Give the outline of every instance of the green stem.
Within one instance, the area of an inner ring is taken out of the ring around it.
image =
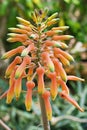
[[[43,126],[44,130],[50,130],[50,127],[49,122],[47,118],[45,106],[43,98],[40,96],[39,95],[40,104],[42,117]]]

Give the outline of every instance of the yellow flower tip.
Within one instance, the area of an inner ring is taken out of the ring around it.
[[[22,29],[24,29],[25,26],[20,24],[17,24],[16,26]]]
[[[31,105],[28,104],[26,107],[26,110],[29,111],[31,110]]]
[[[10,85],[8,92],[7,91],[7,96],[6,103],[9,104],[10,104],[14,96],[14,82],[11,87]]]
[[[61,61],[64,66],[69,66],[70,64],[70,63],[65,57],[60,54],[59,53],[58,57],[60,61]]]
[[[16,97],[16,99],[19,99],[22,88],[22,75],[21,77],[15,80],[14,89],[14,93]]]
[[[9,33],[6,35],[13,37],[14,37],[18,34],[14,33]]]
[[[68,45],[64,44],[66,43],[60,42],[62,50],[63,49],[67,49],[68,47]]]
[[[24,20],[24,19],[20,17],[16,17],[19,22],[26,26],[30,25],[30,22],[26,20]]]
[[[54,94],[52,93],[51,92],[51,97],[53,101],[54,101],[56,97],[55,94],[55,92]]]
[[[70,26],[61,26],[57,27],[53,27],[52,30],[60,30],[64,31],[70,28],[68,27]]]
[[[12,100],[11,99],[7,99],[6,102],[8,104],[10,104]]]
[[[52,118],[52,113],[47,113],[47,119],[50,121]]]
[[[15,77],[15,79],[18,79],[20,76],[20,72],[16,72]]]
[[[16,28],[12,27],[7,29],[11,30],[9,31],[14,31],[15,29]]]
[[[53,19],[58,16],[58,12],[57,12],[53,14],[49,17],[48,17],[47,21],[49,21]]]
[[[50,72],[54,72],[54,67],[50,65],[49,66]]]
[[[1,60],[4,60],[8,58],[5,53],[1,58]]]
[[[7,41],[10,42],[14,42],[13,38],[8,38]]]
[[[47,22],[47,26],[50,26],[57,23],[59,20],[59,18],[54,18],[56,19],[53,19]]]

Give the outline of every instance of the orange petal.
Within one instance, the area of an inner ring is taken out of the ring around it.
[[[74,37],[70,35],[55,35],[51,38],[54,40],[68,40]]]
[[[9,87],[7,94],[7,98],[6,102],[7,104],[11,103],[12,100],[14,96],[14,81],[12,85],[12,86]]]
[[[20,77],[24,71],[27,64],[29,65],[31,62],[31,58],[28,56],[27,56],[23,58],[23,62],[21,64],[17,69],[15,75],[15,77],[16,79]]]
[[[9,28],[10,31],[13,32],[17,33],[28,34],[28,31],[23,29],[17,28]]]
[[[51,120],[52,116],[52,110],[49,98],[50,96],[50,95],[49,91],[45,91],[42,96],[44,100],[46,111],[47,116],[48,120]]]
[[[1,57],[1,59],[5,59],[10,58],[18,53],[21,53],[24,48],[24,46],[21,46],[17,47],[17,48],[7,52]]]
[[[64,66],[69,66],[70,64],[70,62],[62,55],[60,54],[56,57],[58,57]]]
[[[74,61],[73,57],[69,54],[67,52],[63,51],[62,50],[58,48],[54,48],[54,53],[56,57],[59,53],[60,54],[63,55],[66,59],[70,61]]]
[[[68,80],[80,81],[84,81],[84,79],[74,76],[70,75],[68,76],[67,77]]]
[[[60,30],[64,31],[68,29],[70,27],[68,26],[62,26],[58,27],[53,27],[52,30]]]
[[[76,101],[69,96],[64,92],[64,91],[60,93],[60,96],[68,101],[72,104],[82,112],[84,111],[78,104]]]
[[[55,100],[56,97],[58,92],[57,89],[57,84],[56,77],[56,73],[54,72],[52,73],[50,73],[48,77],[51,78],[51,89],[50,87],[51,91],[50,89],[51,93],[52,100]]]
[[[26,110],[29,111],[30,111],[32,104],[32,90],[35,86],[35,83],[32,81],[27,81],[26,85],[27,87],[27,92],[26,96],[25,101]]]
[[[22,57],[27,56],[29,52],[35,49],[35,47],[33,43],[31,44],[26,48],[22,51],[21,55]]]
[[[8,67],[6,70],[5,76],[8,77],[9,77],[16,65],[22,62],[22,61],[21,57],[17,56],[14,60]]]
[[[36,71],[37,71],[38,77],[38,93],[40,94],[44,93],[44,75],[45,71],[43,67],[38,67]]]
[[[54,60],[53,58],[54,67],[55,65],[55,70],[57,70],[59,76],[60,75],[61,78],[65,81],[67,81],[67,76],[65,70],[64,70],[62,65],[59,61],[59,60],[55,58]]]
[[[69,92],[69,89],[66,84],[62,79],[58,79],[57,82],[58,80],[58,84],[60,84],[62,88],[62,92],[63,90],[68,96]]]
[[[32,89],[28,89],[26,95],[25,102],[26,110],[29,111],[31,110],[32,102]]]
[[[17,100],[19,98],[22,88],[22,77],[19,78],[15,80],[14,91],[16,98]]]
[[[54,72],[54,65],[50,57],[48,52],[43,52],[42,55],[42,59],[46,62],[48,67],[51,72]]]

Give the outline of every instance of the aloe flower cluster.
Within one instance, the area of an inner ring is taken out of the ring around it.
[[[17,19],[19,23],[16,28],[9,28],[9,29],[11,33],[8,34],[9,38],[8,37],[7,41],[12,43],[17,42],[21,42],[22,45],[12,50],[7,52],[3,55],[1,59],[3,60],[14,57],[15,55],[15,58],[7,68],[6,70],[5,77],[9,79],[9,88],[6,92],[5,94],[7,99],[6,100],[6,101],[9,105],[15,96],[18,101],[20,94],[24,91],[22,88],[22,79],[24,78],[26,79],[26,83],[25,88],[26,86],[25,106],[27,111],[31,111],[32,101],[32,95],[34,91],[43,98],[46,110],[48,120],[51,120],[52,116],[52,110],[50,102],[50,99],[54,100],[59,96],[62,98],[67,100],[82,112],[83,112],[83,110],[74,99],[71,98],[69,93],[69,89],[67,86],[67,80],[72,80],[77,81],[77,80],[81,81],[85,81],[84,80],[75,76],[69,75],[67,75],[64,68],[70,65],[70,63],[74,61],[73,57],[67,52],[64,50],[68,48],[67,44],[63,42],[72,38],[74,37],[70,35],[63,35],[62,32],[68,29],[68,26],[54,26],[53,28],[53,25],[57,25],[59,18],[55,18],[58,16],[58,13],[55,13],[49,17],[47,17],[47,10],[46,10],[38,12],[36,11],[32,13],[32,18],[33,22],[31,24],[31,22],[19,17],[17,17]],[[50,81],[50,85],[48,86],[45,81],[44,78],[45,76],[45,79]],[[60,87],[61,91],[58,91]]]

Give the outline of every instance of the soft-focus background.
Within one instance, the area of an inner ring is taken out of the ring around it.
[[[73,82],[69,81],[67,84],[69,88],[71,93],[70,93],[73,98],[79,103],[81,107],[85,109],[85,112],[81,113],[74,107],[70,104],[63,100],[58,97],[54,102],[51,101],[53,112],[53,117],[51,123],[50,121],[51,129],[52,130],[86,130],[87,128],[87,0],[0,0],[0,58],[3,54],[3,53],[21,44],[19,43],[9,43],[6,41],[7,37],[8,29],[10,27],[15,27],[17,23],[16,16],[19,16],[24,18],[28,20],[31,19],[31,12],[35,9],[42,9],[42,10],[47,7],[49,10],[48,15],[50,15],[55,12],[59,12],[60,21],[58,22],[58,26],[62,26],[66,25],[71,27],[65,33],[65,34],[69,34],[74,36],[75,38],[71,40],[67,43],[69,46],[68,52],[72,54],[75,59],[75,63],[71,64],[70,68],[66,68],[66,73],[76,75],[85,79],[85,83],[79,82]],[[6,104],[6,99],[2,99],[0,102],[0,119],[4,121],[12,130],[43,130],[41,123],[41,113],[39,107],[38,101],[38,97],[34,96],[33,97],[33,101],[32,110],[29,112],[25,111],[24,100],[25,95],[21,94],[19,101],[13,100],[13,102],[9,105]],[[10,62],[9,60],[1,61],[0,59],[0,96],[8,87],[8,82],[4,77],[4,72],[7,66]],[[0,130],[5,130],[1,125],[0,126]],[[25,82],[23,80],[23,88],[24,86]]]

